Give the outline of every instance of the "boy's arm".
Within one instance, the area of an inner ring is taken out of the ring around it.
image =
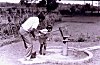
[[[45,34],[39,30],[38,30],[34,28],[33,28],[32,32],[34,32],[34,31],[41,34]]]

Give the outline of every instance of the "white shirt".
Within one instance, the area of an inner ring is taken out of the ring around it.
[[[48,30],[47,29],[43,29],[39,31],[43,33],[43,34],[47,34],[48,32]]]
[[[49,37],[49,33],[47,29],[41,29],[43,30],[39,30],[44,34],[39,33],[39,37],[43,39],[45,39]]]
[[[32,17],[28,18],[22,25],[22,28],[26,31],[31,31],[34,27],[36,29],[38,27],[39,23],[39,18],[37,17]]]

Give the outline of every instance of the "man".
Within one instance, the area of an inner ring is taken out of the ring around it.
[[[45,19],[41,17],[32,16],[34,17],[29,17],[21,26],[19,31],[21,36],[22,36],[22,38],[24,42],[26,50],[25,58],[26,60],[30,60],[31,58],[35,58],[36,56],[36,51],[32,49],[34,48],[33,45],[32,40],[30,36],[31,34],[35,39],[34,31],[36,31],[40,33],[41,33],[41,32],[37,30],[37,28],[40,22],[41,22]]]

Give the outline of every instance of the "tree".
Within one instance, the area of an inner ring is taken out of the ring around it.
[[[28,7],[32,4],[27,2],[29,2],[29,0],[28,0],[20,0],[20,4],[22,5],[26,5],[24,6]]]
[[[46,0],[44,0],[40,1],[37,5],[37,7],[45,7],[46,5]]]
[[[50,12],[51,10],[55,10],[58,6],[58,2],[57,4],[56,0],[47,0],[47,11]]]
[[[75,6],[73,6],[69,9],[71,10],[71,14],[74,15],[75,13]]]
[[[24,0],[20,0],[20,4],[23,5],[25,4]]]

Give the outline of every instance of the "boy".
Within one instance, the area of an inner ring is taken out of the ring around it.
[[[52,26],[50,25],[49,24],[46,28],[46,29],[39,30],[43,33],[39,35],[40,48],[39,52],[41,56],[42,55],[45,55],[46,53],[46,48],[47,44],[46,41],[49,36],[50,36],[50,32],[52,31]]]

